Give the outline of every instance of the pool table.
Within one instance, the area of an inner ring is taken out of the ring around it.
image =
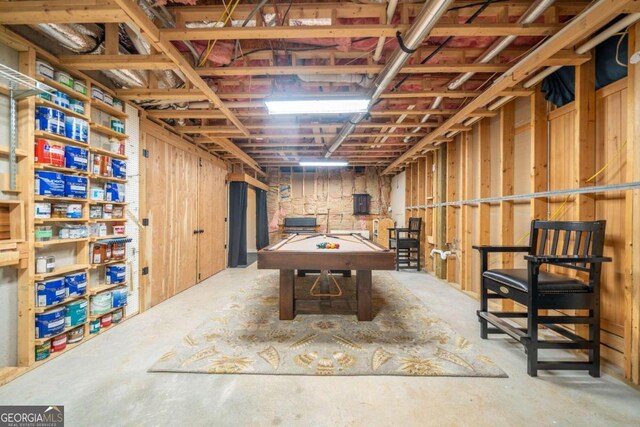
[[[356,271],[356,304],[344,303],[340,310],[340,314],[356,314],[359,321],[372,321],[372,270],[395,270],[395,253],[356,234],[291,234],[281,241],[258,251],[258,269],[280,269],[279,289],[279,307],[281,320],[292,320],[296,314],[318,314],[331,298],[328,293],[322,294],[324,298],[296,298],[295,291],[296,270],[307,272],[311,270],[342,272],[347,276],[346,272]],[[339,249],[318,249],[317,244],[323,242],[340,244]]]

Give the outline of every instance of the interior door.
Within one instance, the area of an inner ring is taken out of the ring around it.
[[[150,219],[147,227],[146,252],[149,256],[149,272],[150,302],[152,307],[196,283],[197,234],[193,234],[197,227],[197,199],[198,157],[182,150],[147,132],[146,136],[146,147],[149,152],[146,168],[146,199],[147,209],[146,218]]]
[[[173,252],[172,259],[176,269],[174,278],[175,288],[174,295],[198,283],[197,274],[198,208],[198,193],[197,189],[199,157],[173,146],[173,161],[175,166],[172,175],[173,188],[171,201],[174,205],[175,239],[172,248]]]
[[[222,270],[226,267],[225,243],[226,231],[225,219],[227,211],[226,175],[226,171],[212,162],[201,158],[201,165],[199,169],[198,186],[198,203],[199,217],[198,252],[198,281],[203,280]]]

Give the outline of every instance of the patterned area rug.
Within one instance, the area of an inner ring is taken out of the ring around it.
[[[358,322],[355,315],[299,315],[292,321],[279,321],[278,316],[278,273],[262,276],[250,289],[237,293],[228,306],[213,314],[210,319],[184,338],[174,349],[161,357],[149,371],[156,372],[179,372],[225,374],[322,375],[382,375],[499,377],[507,376],[490,358],[477,352],[469,341],[456,333],[447,323],[433,314],[410,292],[387,273],[382,272],[373,274],[373,302],[375,319],[370,322]],[[311,277],[297,278],[296,293],[307,292],[315,279]],[[341,279],[346,296],[354,296],[355,277]]]

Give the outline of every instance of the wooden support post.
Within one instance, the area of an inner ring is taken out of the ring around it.
[[[473,257],[473,252],[471,247],[473,243],[473,232],[472,219],[473,211],[471,206],[464,204],[461,208],[461,228],[461,286],[463,290],[468,290],[472,289],[472,278],[471,274],[472,270],[471,265]],[[472,173],[472,146],[473,140],[471,132],[464,132],[462,138],[462,161],[461,174],[463,181],[461,199],[466,200],[470,199],[472,195],[471,187],[475,184]]]
[[[412,165],[412,177],[411,200],[411,206],[416,206],[420,204],[418,199],[419,179],[419,166],[417,162],[413,162]],[[418,217],[418,209],[413,208],[411,212],[411,217]]]
[[[501,195],[513,195],[514,185],[514,150],[515,128],[515,102],[511,101],[501,108],[500,119],[500,147]],[[512,246],[514,243],[514,207],[512,201],[501,201],[500,207],[501,245]],[[503,253],[501,256],[501,268],[506,269],[513,268],[514,264],[513,259],[513,253]],[[505,298],[502,302],[502,309],[505,311],[513,311],[513,301]]]
[[[593,182],[587,181],[596,171],[596,131],[595,126],[596,122],[595,69],[595,60],[593,59],[575,68],[575,115],[574,156],[574,188],[593,186]],[[576,209],[575,220],[582,221],[591,221],[595,219],[595,194],[579,194],[575,196]],[[584,337],[588,337],[588,327],[584,325],[576,325],[576,333]],[[587,275],[582,272],[583,277]]]
[[[640,189],[625,192],[626,216],[625,228],[626,232],[625,259],[625,290],[624,365],[624,373],[626,378],[636,384],[640,384]],[[629,64],[627,82],[627,164],[627,182],[636,182],[640,180],[640,64]],[[640,24],[636,23],[629,31],[629,43],[628,52],[633,53],[640,49]]]
[[[541,90],[541,85],[538,85],[530,98],[531,119],[530,124],[531,175],[531,192],[540,192],[548,190],[548,137],[547,128],[548,124],[547,103]],[[531,200],[531,219],[547,219],[548,199],[535,198]]]
[[[441,147],[437,149],[436,178],[435,186],[436,184],[435,201],[438,203],[445,201],[447,185],[446,178],[447,156],[447,151],[445,147]],[[443,207],[437,207],[435,214],[436,218],[435,235],[435,247],[444,251],[446,242],[446,209]],[[435,273],[438,278],[446,279],[446,262],[439,257],[434,257]]]
[[[20,252],[27,254],[26,263],[21,263],[18,275],[18,365],[22,367],[31,366],[35,361],[34,343],[35,335],[35,293],[34,280],[35,268],[34,213],[34,152],[33,147],[35,123],[35,96],[18,101],[18,126],[20,130],[18,134],[18,144],[28,155],[19,162],[19,173],[23,178],[23,190],[20,194],[20,198],[24,203],[25,242],[21,244]],[[19,54],[19,71],[34,78],[36,56],[33,47]]]
[[[458,191],[457,184],[459,173],[457,167],[457,141],[461,139],[458,138],[452,142],[446,144],[447,152],[447,183],[446,187],[447,193],[447,202],[458,200]],[[446,208],[446,238],[445,247],[441,248],[442,250],[449,249],[453,250],[455,246],[457,224],[456,217],[458,208],[450,206]],[[444,261],[446,265],[447,279],[450,282],[455,282],[456,276],[456,258],[452,257]]]
[[[480,168],[480,198],[486,198],[491,196],[491,153],[490,130],[490,124],[489,119],[484,119],[479,122]],[[480,219],[479,226],[480,230],[479,237],[479,245],[490,245],[490,205],[487,203],[480,203],[479,207]]]
[[[411,209],[410,209],[412,197],[411,191],[412,185],[412,168],[413,164],[408,164],[405,170],[405,213],[404,217],[405,220],[404,227],[408,227],[408,222],[411,215]]]
[[[575,101],[575,109],[576,113],[575,120],[574,158],[575,166],[575,188],[593,186],[594,182],[586,182],[596,172],[596,143],[595,118],[596,108],[595,85],[595,60],[593,59],[584,64],[576,66],[575,85],[576,92]],[[595,195],[591,194],[576,195],[577,209],[577,220],[593,220],[595,216]]]
[[[426,263],[425,263],[427,271],[434,272],[434,266],[433,259],[430,255],[430,252],[433,247],[434,241],[433,231],[434,229],[434,208],[426,208],[425,233],[425,238],[427,242],[426,249]],[[433,167],[434,163],[433,158],[433,151],[427,152],[426,163],[426,192],[425,197],[427,205],[433,203],[434,186],[433,185]]]
[[[418,189],[417,204],[421,206],[425,205],[426,201],[426,157],[422,157],[417,160],[418,172],[418,180],[417,185]],[[420,236],[421,268],[425,270],[427,252],[426,237],[426,208],[418,208],[418,214],[422,221],[422,233]]]

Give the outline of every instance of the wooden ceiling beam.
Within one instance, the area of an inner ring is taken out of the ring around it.
[[[160,39],[164,41],[209,40],[243,40],[256,39],[267,40],[272,39],[336,38],[345,37],[354,38],[377,37],[394,37],[399,30],[403,34],[410,26],[403,24],[384,25],[380,24],[368,24],[366,25],[337,25],[313,26],[240,27],[194,28],[178,28],[161,30]],[[555,34],[563,26],[559,24],[529,24],[507,23],[481,23],[463,24],[438,23],[430,33],[430,37],[455,36],[506,36],[510,35],[521,36],[547,36]]]
[[[248,76],[270,76],[303,74],[310,75],[343,74],[375,74],[383,71],[384,65],[370,64],[372,65],[320,65],[286,66],[247,66],[196,68],[198,75],[209,77]],[[403,74],[457,73],[463,72],[484,73],[501,73],[506,71],[511,67],[506,64],[474,64],[459,64],[452,63],[448,64],[426,64],[405,66],[398,73]]]
[[[244,140],[276,139],[294,139],[313,138],[317,137],[332,138],[336,136],[336,133],[327,133],[319,135],[311,133],[312,134],[278,134],[267,133],[263,134],[252,134],[248,136],[231,134],[213,134],[213,136],[220,137]],[[423,137],[428,134],[412,133],[352,133],[349,138],[371,138],[383,136],[400,138],[405,137]],[[457,130],[470,130],[469,128],[465,127]],[[207,132],[201,132],[202,134],[209,135]]]
[[[484,92],[454,114],[428,136],[424,138],[390,164],[382,173],[391,173],[413,157],[434,143],[434,140],[444,134],[463,121],[470,117],[472,112],[487,105],[496,97],[498,93],[516,85],[523,80],[529,77],[547,61],[560,51],[577,43],[609,22],[619,14],[622,9],[631,5],[637,5],[640,1],[636,0],[598,0],[564,26],[562,30],[547,40],[530,54],[518,62],[506,73],[498,79]]]
[[[166,109],[164,110],[147,110],[147,114],[151,117],[159,119],[225,119],[222,113],[212,110],[176,110]],[[392,109],[380,111],[371,111],[369,114],[373,117],[393,117],[402,115],[417,116],[429,114],[435,116],[456,114],[459,110],[453,109],[424,109],[420,110]],[[274,117],[263,111],[240,111],[235,114],[239,117],[273,118]],[[479,110],[469,114],[469,117],[492,117],[496,115],[496,112],[483,110]],[[290,115],[278,115],[279,117],[288,116],[316,116],[320,114],[294,114]],[[383,126],[395,126],[395,124],[386,124]],[[344,119],[348,118],[348,115],[344,115]],[[331,115],[331,113],[326,113],[325,115]]]
[[[266,122],[262,124],[247,124],[246,127],[250,130],[277,129],[290,129],[337,128],[344,126],[344,122],[328,123],[302,123],[298,124]],[[235,128],[230,126],[204,125],[206,126],[176,126],[175,128],[178,132],[188,134],[195,134],[199,133],[214,134],[234,133]],[[356,127],[362,129],[375,129],[388,127],[407,128],[424,128],[437,127],[438,123],[434,122],[416,123],[401,123],[399,124],[386,122],[384,123],[359,123]]]
[[[165,40],[160,40],[160,31],[156,25],[152,22],[138,5],[135,0],[114,0],[129,17],[140,29],[149,42],[161,52],[171,59],[186,78],[206,95],[208,100],[214,104],[219,110],[222,115],[230,121],[245,134],[249,133],[240,120],[227,108],[209,85],[197,73],[191,65],[178,49],[171,43]]]
[[[187,89],[157,89],[136,88],[116,90],[116,94],[121,99],[131,101],[144,101],[149,100],[182,102],[207,100],[206,96],[199,90]],[[361,93],[330,92],[306,93],[286,93],[281,94],[270,92],[257,93],[253,92],[241,92],[223,93],[217,92],[218,97],[223,100],[234,99],[263,99],[269,97],[285,96],[299,98],[346,98],[361,95]],[[430,91],[404,92],[391,92],[382,94],[381,99],[388,99],[432,98],[436,97],[457,98],[475,97],[482,93],[481,91],[462,91],[432,90]],[[525,97],[531,95],[532,91],[522,89],[518,90],[507,90],[502,92],[500,96],[518,96]]]
[[[207,141],[217,145],[222,148],[233,156],[249,166],[262,176],[267,176],[261,169],[257,162],[241,149],[231,141],[226,138],[214,137],[210,137]],[[198,143],[202,143],[204,141],[198,141]]]
[[[256,143],[238,143],[237,146],[244,149],[246,148],[275,149],[280,149],[283,147],[298,147],[302,148],[307,147],[318,147],[318,144],[306,142],[287,142],[284,141],[280,142]],[[386,142],[382,144],[374,144],[370,142],[345,142],[340,146],[351,147],[358,147],[378,145],[407,148],[411,144],[399,142],[396,143],[392,142]]]
[[[157,101],[173,101],[177,102],[190,101],[199,101],[208,99],[200,90],[194,89],[157,89],[135,88],[133,89],[124,89],[116,90],[116,95],[121,99],[131,101],[156,100]],[[221,99],[220,94],[218,94]]]
[[[114,1],[106,0],[73,0],[39,1],[0,1],[0,24],[21,25],[30,25],[42,23],[49,23],[53,24],[60,23],[119,23],[128,21],[128,16]]]
[[[66,66],[79,70],[106,70],[119,69],[142,70],[165,70],[178,68],[171,59],[164,55],[159,54],[151,55],[121,55],[118,54],[114,55],[62,55],[57,58]]]

